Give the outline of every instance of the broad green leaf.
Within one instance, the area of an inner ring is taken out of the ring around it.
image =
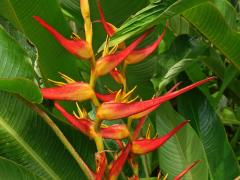
[[[199,5],[200,4],[204,2],[207,2],[209,0],[193,0],[195,1],[188,0],[184,0],[180,1],[176,0],[168,0],[164,1],[160,0],[157,0],[152,3],[146,7],[139,11],[134,15],[129,18],[118,30],[112,41],[113,45],[123,41],[136,34],[138,34],[149,28],[159,24],[160,23],[162,23],[168,19],[185,11]]]
[[[45,179],[78,179],[84,176],[79,167],[68,151],[66,150],[64,146],[58,139],[49,126],[34,112],[22,102],[13,96],[7,93],[1,92],[0,95],[0,135],[0,155],[28,169],[33,174]],[[94,148],[91,141],[84,139],[83,135],[69,127],[70,126],[64,127],[59,121],[60,127],[63,127],[64,133],[74,145],[77,145],[77,150],[86,162],[88,164],[92,167],[93,161],[93,154]]]
[[[210,42],[220,50],[222,54],[224,54],[239,70],[240,68],[240,56],[239,52],[240,40],[240,34],[230,27],[227,21],[217,8],[215,7],[213,3],[205,3],[189,10],[184,13],[183,14],[186,19],[197,28],[199,32],[203,34]]]
[[[239,80],[233,77],[236,72],[237,74],[237,70],[239,70],[234,66],[235,67],[231,67],[232,66],[230,63],[231,70],[226,70],[228,69],[222,59],[220,54],[215,51],[217,50],[211,48],[207,50],[209,51],[205,58],[202,59],[202,61],[218,78],[222,80],[223,83],[221,88],[224,90],[226,87],[230,89],[239,97],[240,97],[240,85]],[[202,76],[201,78],[194,78],[194,76],[197,77],[197,73],[194,72],[194,67],[190,67],[187,71],[189,77],[192,81],[196,81],[200,79],[205,77],[206,76]],[[200,68],[200,65],[195,65],[199,67],[196,68],[195,66],[195,71],[199,71],[196,69],[201,69],[202,71],[204,70]],[[231,73],[228,77],[227,71],[231,71]]]
[[[42,99],[42,96],[37,85],[35,84],[30,80],[23,78],[8,78],[6,79],[0,78],[0,89],[8,92],[17,94],[21,96],[27,100],[32,102],[33,103],[41,103]]]
[[[157,55],[154,55],[152,56],[140,63],[132,65],[129,65],[127,68],[127,74],[126,74],[128,85],[132,88],[137,85],[136,94],[141,96],[141,98],[148,99],[152,97],[154,93],[154,89],[152,84],[150,80],[153,76],[156,71],[157,67]]]
[[[4,17],[0,16],[0,23],[3,27],[6,32],[16,41],[17,41],[20,46],[24,49],[27,54],[28,54],[32,61],[32,64],[36,63],[36,62],[38,58],[38,52],[36,46],[27,38],[25,34],[24,34],[20,31],[15,28],[11,22],[10,22],[6,19]]]
[[[122,1],[116,0],[112,0],[110,1],[100,1],[106,20],[107,21],[111,23],[115,26],[118,27],[133,14],[135,13],[148,4],[148,0],[140,0],[142,1],[134,0],[126,0]],[[89,1],[91,19],[93,23],[93,46],[95,50],[98,50],[101,45],[105,42],[106,37],[106,33],[103,28],[103,25],[100,23],[95,22],[95,21],[100,19],[100,17],[97,6],[97,1],[95,0],[91,0],[93,1]],[[64,10],[66,11],[74,17],[74,26],[76,30],[77,31],[83,35],[84,35],[83,28],[83,22],[84,24],[80,11],[80,5],[79,0],[59,0]]]
[[[197,60],[189,59],[183,59],[179,61],[171,67],[170,68],[166,74],[161,79],[159,84],[158,85],[158,89],[160,93],[163,89],[164,89],[166,85],[172,81],[175,77],[177,77],[178,74],[183,71],[190,65]]]
[[[240,172],[239,167],[237,163],[236,158],[230,146],[223,126],[218,117],[209,103],[203,95],[196,90],[195,90],[181,96],[180,95],[178,106],[179,110],[186,118],[191,119],[191,123],[194,128],[198,134],[203,144],[204,150],[206,154],[211,179],[233,179],[238,176]]]
[[[224,75],[223,83],[221,87],[220,92],[223,93],[225,89],[229,86],[229,84],[233,82],[233,80],[235,80],[239,74],[239,70],[234,67],[233,65],[228,65],[230,66],[226,68]]]
[[[48,0],[39,0],[33,1],[29,0],[25,1],[21,0],[0,0],[0,15],[8,19],[16,28],[25,33],[28,38],[35,44],[38,49],[39,53],[39,61],[38,63],[45,83],[48,83],[47,79],[52,79],[56,80],[59,78],[57,72],[62,72],[73,78],[77,79],[78,75],[76,61],[79,61],[58,44],[54,38],[34,20],[32,16],[36,15],[42,18],[66,37],[70,37],[71,32],[64,19],[59,6],[56,0],[46,1]]]
[[[18,94],[23,97],[29,101],[36,103],[40,103],[42,101],[42,97],[40,93],[39,89],[34,82],[34,73],[31,60],[27,53],[23,50],[15,40],[0,26],[0,54],[1,58],[0,63],[1,63],[0,70],[0,89],[10,92]]]
[[[211,2],[213,2],[216,8],[218,8],[219,11],[223,16],[230,27],[234,29],[237,29],[237,14],[236,10],[231,3],[227,0],[214,0]]]
[[[111,1],[100,1],[103,10],[107,21],[114,24],[116,26],[120,26],[125,20],[129,18],[129,16],[136,12],[148,4],[148,0],[143,0],[139,2],[138,0],[129,0],[121,1],[117,0],[113,0]],[[81,15],[80,9],[80,5],[79,0],[59,0],[59,3],[60,1],[62,7],[68,11],[73,16],[77,19],[81,20],[82,23],[83,21]],[[89,1],[90,5],[90,9],[91,17],[93,22],[98,19],[99,21],[100,17],[97,7],[97,1]]]
[[[77,179],[83,177],[81,170],[75,161],[50,128],[45,124],[43,120],[23,103],[15,97],[7,93],[1,91],[0,98],[0,131],[1,135],[0,146],[0,155],[29,170],[33,174],[39,176],[44,179],[68,179],[66,178]],[[6,48],[1,48],[1,53],[6,53],[1,57],[0,75],[3,79],[1,85],[5,84],[4,88],[8,88],[12,86],[11,82],[19,84],[16,78],[25,78],[25,83],[29,84],[29,81],[34,81],[34,73],[30,57],[28,55],[17,43],[14,39],[9,36],[1,27],[1,46]],[[65,127],[59,122],[58,122],[63,129],[64,133],[80,154],[89,166],[94,170],[94,162],[92,154],[95,152],[95,147],[92,142],[77,131],[69,127],[70,126]],[[15,86],[13,90],[17,90],[26,94],[30,97],[32,97],[32,92],[27,92],[35,88],[32,87],[26,91],[22,88],[17,89]],[[3,82],[7,78],[11,78],[9,83]]]
[[[3,28],[4,27],[0,26],[0,38],[1,42],[0,47],[1,58],[0,77],[4,78],[17,77],[23,77],[29,79],[33,79],[34,73],[32,66],[31,60],[29,56],[27,54],[16,42]]]
[[[235,84],[238,74],[239,76],[239,71],[236,67],[231,64],[231,65],[228,66],[225,70],[225,71],[222,84],[216,98],[216,102],[219,103],[221,99],[226,88],[231,87],[229,88],[234,87],[235,87],[234,89],[238,88],[237,87]]]
[[[197,160],[201,160],[201,162],[189,172],[185,175],[183,179],[190,179],[194,180],[197,179],[208,180],[208,166],[207,166],[204,152],[202,143],[192,127],[189,125],[187,125],[178,132],[161,147],[160,147],[158,151],[159,159],[159,166],[170,179],[172,179],[192,163]],[[156,127],[159,137],[167,133],[176,126],[185,119],[177,113],[172,107],[169,103],[164,103],[166,104],[161,105],[157,111],[156,116]]]
[[[17,164],[12,161],[9,160],[2,157],[0,157],[0,173],[1,179],[6,179],[11,180],[15,179],[22,180],[30,179],[35,180],[40,180],[40,177],[38,177],[34,175],[25,168],[22,166]]]
[[[180,15],[176,15],[178,16],[175,16],[169,19],[169,25],[172,31],[174,31],[175,36],[177,36],[185,34],[190,34],[190,26],[188,22],[182,17]]]
[[[196,82],[206,78],[208,77],[203,71],[202,66],[201,68],[201,64],[196,63],[194,64],[193,64],[186,69],[186,74],[187,72],[188,77],[192,82]],[[204,94],[208,99],[210,103],[214,106],[215,104],[213,97],[212,98],[211,94],[209,90],[209,87],[205,85],[201,86],[199,86],[198,89],[200,89],[203,94],[204,92]]]
[[[206,58],[207,54],[208,47],[204,44],[198,39],[193,39],[195,38],[185,35],[180,36],[176,37],[171,46],[170,49],[163,54],[159,55],[159,67],[158,74],[152,80],[154,86],[157,91],[157,95],[161,94],[166,85],[173,81],[175,85],[177,81],[181,81],[184,83],[185,79],[181,79],[179,80],[178,76],[181,72],[191,70],[193,75],[189,77],[194,82],[201,80],[207,77],[203,74],[200,79],[198,70],[194,66],[201,66],[202,59]],[[209,91],[205,86],[198,87],[211,99]],[[198,78],[191,78],[196,76],[198,77]]]

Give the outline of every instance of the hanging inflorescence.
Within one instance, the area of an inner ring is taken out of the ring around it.
[[[45,22],[38,16],[33,16],[67,51],[81,60],[86,60],[90,62],[91,66],[91,74],[89,82],[78,82],[61,73],[61,77],[66,81],[64,82],[51,81],[58,86],[50,88],[42,88],[41,91],[44,98],[54,100],[55,107],[68,121],[71,125],[87,136],[95,141],[98,151],[95,155],[96,159],[96,171],[90,171],[95,179],[116,179],[121,171],[125,163],[128,162],[132,168],[133,172],[131,179],[138,179],[138,165],[135,159],[136,156],[146,154],[155,150],[164,144],[170,138],[189,122],[187,120],[182,122],[168,133],[164,136],[151,138],[148,136],[140,139],[139,134],[147,116],[150,113],[163,103],[176,97],[215,78],[212,77],[205,79],[178,90],[176,90],[179,84],[177,84],[164,95],[148,100],[140,101],[136,98],[132,97],[134,89],[128,90],[125,73],[127,65],[141,62],[147,57],[154,52],[163,38],[166,32],[167,26],[159,37],[151,44],[145,48],[137,49],[137,46],[154,30],[150,28],[128,46],[123,42],[112,47],[109,46],[109,39],[113,36],[117,29],[114,25],[106,22],[100,3],[98,1],[98,7],[100,15],[100,20],[107,34],[105,45],[101,56],[97,61],[92,48],[92,23],[90,18],[90,14],[88,0],[80,0],[80,8],[84,20],[85,40],[81,39],[78,35],[71,39],[66,39],[52,27]],[[100,94],[95,91],[96,79],[109,73],[115,81],[123,87],[117,91],[112,91],[108,94]],[[71,114],[66,111],[57,101],[72,101],[81,102],[90,100],[96,108],[95,119],[90,119],[86,110],[82,108],[76,103],[78,111]],[[118,144],[119,148],[113,161],[109,163],[106,157],[106,148],[104,150],[103,139],[112,139]],[[126,117],[128,121],[127,125],[123,124],[116,124],[109,126],[105,125],[102,121],[112,121]],[[199,162],[196,161],[175,177],[175,180],[179,179]],[[136,119],[138,123],[133,132],[130,131],[131,127],[131,122]],[[127,145],[121,140],[128,139]]]

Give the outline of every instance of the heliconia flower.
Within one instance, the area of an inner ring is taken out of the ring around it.
[[[82,82],[76,82],[74,83],[66,84],[61,86],[48,88],[42,88],[41,91],[43,98],[53,100],[63,100],[78,101],[82,101],[94,98],[95,97],[95,93],[91,86],[89,84]]]
[[[152,53],[154,52],[154,51],[158,46],[162,40],[166,32],[166,29],[165,29],[155,42],[150,45],[147,47],[140,49],[135,50],[130,53],[125,60],[125,63],[128,64],[133,64],[141,62],[143,60]]]
[[[115,92],[108,94],[104,94],[96,93],[97,98],[103,102],[105,102],[114,101],[117,94],[117,92]]]
[[[79,120],[80,119],[78,119],[74,116],[68,113],[59,103],[55,102],[54,101],[54,105],[57,110],[67,119],[70,124],[79,130],[84,134],[90,137],[91,137],[91,129],[93,122],[92,123],[89,119],[83,118]]]
[[[129,143],[126,147],[126,148],[122,150],[120,155],[119,156],[112,164],[111,168],[109,172],[109,180],[116,180],[118,176],[122,170],[123,167],[128,157],[132,147],[132,144]]]
[[[105,152],[97,152],[96,154],[95,152],[96,167],[96,171],[95,180],[102,180],[104,175],[105,169],[106,171],[107,163],[106,156]]]
[[[57,110],[67,119],[69,123],[79,130],[84,134],[92,138],[95,133],[94,132],[94,121],[90,120],[86,118],[77,119],[76,117],[68,113],[61,105],[56,102],[55,101],[54,105]],[[129,136],[129,132],[127,128],[124,124],[117,124],[115,125],[103,127],[100,128],[100,134],[101,134],[103,138],[112,139],[123,139],[128,137]]]
[[[146,110],[136,114],[129,116],[129,118],[134,119],[138,119],[147,115],[159,107],[159,105],[156,105]]]
[[[199,160],[198,160],[194,162],[185,169],[172,180],[179,180],[188,172],[201,161]]]
[[[161,137],[153,139],[150,139],[136,140],[132,142],[132,147],[131,152],[135,154],[145,154],[155,150],[161,146],[176,133],[190,121],[186,120],[181,123],[176,127],[168,133],[165,135]]]
[[[118,83],[124,85],[126,84],[126,80],[122,74],[116,69],[118,68],[114,68],[111,72],[110,70],[110,73],[114,80]]]
[[[146,36],[150,33],[151,29],[147,31],[133,42],[127,47],[123,50],[114,54],[104,56],[99,59],[96,64],[96,70],[95,68],[96,74],[97,76],[101,76],[106,74],[110,72],[111,71],[123,61],[134,49]]]
[[[110,139],[118,140],[123,139],[128,137],[130,133],[129,132],[129,131],[126,126],[127,125],[121,124],[117,124],[109,126],[105,127],[102,127],[100,130],[100,134],[101,134],[103,138]]]
[[[145,48],[140,49],[136,50],[134,50],[129,54],[125,60],[126,64],[134,64],[142,61],[143,60],[153,52],[158,46],[164,36],[166,32],[166,29],[165,29],[156,41],[151,45]],[[106,32],[110,37],[113,36],[116,31],[116,28],[105,20],[105,19],[102,8],[101,9],[100,1],[98,1],[98,8],[101,20],[101,21]]]
[[[125,92],[121,89],[118,91],[112,92],[109,94],[104,94],[96,93],[97,98],[102,101],[105,102],[111,102],[109,101],[116,102],[129,103],[135,101],[138,97],[139,96],[132,98],[133,93],[137,86],[135,86],[135,87],[126,93],[127,92]]]
[[[147,117],[148,116],[143,116],[143,118],[142,116],[140,120],[139,120],[137,125],[134,131],[132,136],[132,140],[136,140],[141,130],[142,126],[143,126],[145,121]]]
[[[100,16],[100,18],[105,30],[109,37],[110,36],[111,37],[115,32],[116,31],[113,26],[112,26],[108,23],[106,22],[103,12],[102,8],[100,4],[100,1],[98,0],[98,2],[97,3]]]
[[[128,103],[124,103],[106,102],[103,103],[98,107],[96,115],[99,119],[110,120],[118,119],[126,117],[128,117],[135,114],[140,113],[161,104],[178,96],[190,90],[203,84],[207,82],[215,79],[215,77],[209,77],[209,78],[202,80],[188,86],[176,91],[160,96],[153,99],[144,101]]]
[[[92,55],[91,47],[89,45],[86,41],[79,39],[75,39],[73,40],[67,39],[64,37],[52,27],[44,21],[39,17],[37,16],[33,16],[35,20],[36,20],[51,34],[52,34],[55,39],[69,52],[79,58],[84,60],[85,59],[89,59]]]
[[[128,118],[134,119],[138,119],[147,115],[159,107],[159,105],[155,105],[157,106],[153,106],[153,107],[148,109],[144,111],[133,115]],[[176,84],[165,94],[168,94],[174,91],[181,83],[182,82],[180,82]]]

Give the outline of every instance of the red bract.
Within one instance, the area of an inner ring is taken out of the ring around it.
[[[45,22],[39,17],[38,16],[34,16],[34,19],[38,21],[48,32],[52,34],[55,39],[68,51],[72,54],[76,56],[81,59],[88,59],[93,56],[92,55],[91,47],[89,45],[86,41],[80,39],[72,40],[67,39],[64,37],[52,27]]]
[[[111,71],[110,72],[110,73],[113,78],[117,83],[125,85],[126,81],[122,74],[120,72],[120,70],[119,72],[116,68]]]
[[[178,175],[173,179],[175,180],[179,180],[187,173],[195,166],[201,161],[199,160],[196,161],[190,165],[185,169]]]
[[[159,107],[159,105],[155,105],[157,106],[153,106],[153,107],[146,110],[142,112],[135,114],[129,117],[132,119],[138,119],[147,115]],[[180,82],[178,83],[171,88],[166,94],[168,94],[174,91],[181,83]]]
[[[96,173],[95,180],[102,180],[107,166],[107,162],[105,152],[98,152],[95,154],[96,164]]]
[[[109,178],[110,180],[114,180],[117,179],[118,176],[122,170],[123,167],[126,161],[131,150],[131,146],[133,145],[129,144],[128,144],[125,149],[122,150],[121,153],[118,158],[114,161],[113,161],[109,174]]]
[[[153,53],[153,52],[158,46],[162,40],[165,34],[166,30],[167,29],[165,29],[155,42],[149,46],[144,48],[135,50],[130,53],[127,57],[125,61],[127,65],[128,64],[133,64],[141,62],[143,60],[152,53]]]
[[[114,101],[116,96],[117,92],[115,92],[108,94],[104,94],[96,93],[97,98],[103,102],[105,102]]]
[[[137,46],[149,33],[151,31],[149,30],[147,31],[133,42],[126,48],[123,50],[114,54],[105,56],[100,58],[97,62],[96,65],[96,74],[97,76],[101,76],[106,74],[110,72],[111,71],[123,61]]]
[[[58,100],[80,101],[82,101],[94,98],[95,94],[95,93],[90,85],[86,83],[80,82],[75,82],[77,83],[72,83],[63,85],[58,87],[46,88],[42,88],[41,91],[42,95],[45,99]]]
[[[131,148],[132,153],[137,154],[145,154],[155,150],[161,146],[176,133],[184,126],[190,121],[184,121],[181,123],[167,134],[159,138],[154,139],[150,139],[136,140],[132,142],[132,150]]]
[[[115,30],[107,23],[106,22],[103,12],[102,8],[100,4],[100,1],[98,0],[98,3],[97,3],[100,16],[101,21],[104,27],[104,28],[108,35],[109,36],[111,37],[115,32]]]
[[[84,118],[78,119],[74,116],[70,114],[61,106],[56,101],[54,104],[57,110],[67,119],[69,123],[79,130],[84,134],[92,138],[93,138],[96,133],[94,131],[94,122],[91,120]],[[103,127],[100,130],[100,134],[101,134],[103,138],[112,139],[123,139],[128,137],[129,136],[129,132],[127,128],[124,124],[117,124],[115,125]]]
[[[143,117],[139,120],[137,125],[132,136],[132,140],[136,140],[139,135],[140,132],[143,125],[144,125],[145,119],[148,117],[145,116]]]
[[[145,59],[148,56],[157,48],[159,44],[162,40],[166,32],[166,29],[164,29],[164,30],[157,40],[154,43],[147,47],[140,49],[134,50],[126,57],[125,62],[127,64],[133,64],[138,63]],[[110,37],[113,36],[116,30],[116,29],[113,28],[110,23],[106,22],[102,9],[100,3],[100,1],[98,1],[98,8],[101,20],[102,23],[106,32]]]
[[[67,119],[70,124],[79,130],[84,134],[90,137],[92,136],[91,133],[92,122],[90,120],[86,119],[82,119],[80,120],[78,119],[74,116],[68,113],[61,105],[56,102],[55,101],[54,105],[57,110]]]
[[[123,103],[105,102],[101,104],[97,111],[97,117],[100,119],[111,120],[118,119],[130,116],[135,114],[140,113],[154,107],[174,98],[194,88],[214,79],[216,78],[212,77],[205,79],[197,82],[193,84],[181,89],[164,95],[150,100],[143,101],[131,103]]]

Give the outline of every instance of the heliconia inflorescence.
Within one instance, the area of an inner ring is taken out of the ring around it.
[[[44,21],[39,16],[34,16],[35,20],[41,25],[70,53],[82,60],[88,60],[91,65],[91,71],[90,82],[78,82],[61,73],[61,77],[67,82],[59,82],[51,80],[57,87],[42,88],[41,92],[44,99],[54,100],[54,106],[67,121],[70,125],[91,139],[95,141],[98,152],[95,153],[96,168],[91,176],[98,180],[105,179],[116,180],[127,162],[128,162],[133,172],[130,179],[139,179],[138,169],[139,167],[135,157],[138,155],[143,155],[151,152],[159,148],[173,136],[180,131],[188,124],[188,120],[182,122],[163,136],[160,137],[156,136],[152,138],[148,135],[144,138],[140,135],[146,119],[149,114],[165,102],[206,83],[215,79],[214,77],[210,77],[182,88],[177,89],[180,83],[178,83],[174,86],[165,94],[148,100],[138,100],[137,102],[138,97],[132,97],[136,87],[131,90],[128,90],[125,70],[128,65],[138,63],[144,60],[156,50],[163,39],[169,25],[167,25],[159,37],[153,43],[146,47],[140,49],[136,47],[155,29],[149,29],[133,41],[130,45],[126,45],[124,41],[110,49],[109,40],[116,32],[117,28],[106,20],[99,0],[97,2],[100,17],[100,21],[107,34],[107,38],[102,55],[97,59],[94,55],[92,47],[92,23],[90,17],[90,10],[88,0],[80,0],[80,7],[84,22],[85,40],[77,36],[73,39],[68,39],[63,36],[56,30]],[[95,91],[96,80],[100,77],[108,74],[111,75],[115,82],[122,86],[119,90],[113,91],[109,90],[109,94],[103,94]],[[119,148],[110,163],[105,153],[111,149],[105,149],[103,143],[104,139],[109,139],[117,143]],[[78,113],[73,112],[73,114],[66,111],[57,101],[75,101],[77,107]],[[77,103],[89,100],[95,108],[91,115],[85,109],[80,107]],[[200,161],[197,161],[191,164],[174,179],[178,180],[194,167]],[[127,125],[114,120],[127,118]],[[136,118],[137,124],[133,129],[131,123]],[[103,121],[112,124],[107,126]]]
[[[34,16],[34,17],[49,33],[53,35],[53,36],[67,51],[81,59],[88,59],[92,56],[92,52],[90,47],[88,43],[86,41],[79,39],[75,39],[73,40],[67,39],[64,37],[52,27],[49,25],[43,20],[39,17],[38,16]]]

